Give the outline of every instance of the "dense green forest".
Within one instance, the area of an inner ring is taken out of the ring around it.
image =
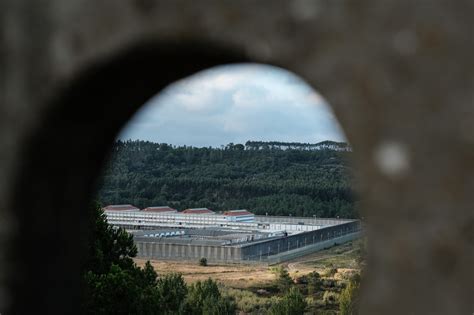
[[[111,159],[104,172],[98,194],[98,198],[102,204],[132,204],[138,207],[169,205],[180,210],[192,207],[207,207],[216,211],[246,208],[257,214],[329,217],[357,217],[354,207],[354,197],[352,193],[352,172],[346,161],[352,152],[347,144],[327,141],[316,144],[250,141],[245,144],[229,144],[220,148],[200,148],[184,146],[175,147],[168,144],[139,141],[117,141],[114,145]]]

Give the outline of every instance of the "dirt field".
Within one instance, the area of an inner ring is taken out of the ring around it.
[[[265,287],[276,278],[269,267],[264,265],[214,264],[210,264],[207,266],[199,266],[198,262],[180,261],[150,261],[158,274],[166,274],[174,272],[182,274],[186,282],[191,283],[200,280],[204,280],[210,277],[219,282],[224,283],[227,287],[243,289],[254,287]],[[358,255],[356,243],[350,243],[341,245],[306,256],[302,257],[283,263],[293,277],[300,276],[315,271],[322,273],[328,268],[337,268],[340,273],[350,272],[358,268],[356,261]],[[147,260],[139,259],[134,260],[139,266],[143,266]]]

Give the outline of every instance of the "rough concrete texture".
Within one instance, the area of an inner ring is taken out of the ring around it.
[[[87,225],[85,209],[93,191],[95,179],[116,134],[141,103],[172,81],[217,64],[245,61],[275,64],[294,72],[323,94],[331,104],[353,147],[363,214],[369,224],[369,266],[364,282],[363,314],[472,314],[474,273],[474,88],[473,1],[348,0],[174,1],[135,0],[45,0],[41,1],[5,0],[0,3],[0,98],[0,308],[15,313],[27,313],[27,307],[35,305],[38,311],[53,314],[78,313],[78,275]]]

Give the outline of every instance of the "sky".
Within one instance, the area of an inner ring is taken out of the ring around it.
[[[276,67],[256,64],[240,64],[215,67],[198,73],[182,80],[175,82],[144,104],[119,135],[119,139],[146,140],[154,142],[201,147],[217,147],[231,143],[244,143],[249,140],[256,141],[274,141],[316,143],[324,140],[345,141],[345,137],[330,108],[322,97],[303,81],[290,72]]]

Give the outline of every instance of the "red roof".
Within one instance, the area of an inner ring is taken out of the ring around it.
[[[225,217],[226,216],[239,216],[248,215],[252,215],[254,214],[246,210],[231,210],[224,212]]]
[[[190,208],[192,209],[187,209],[183,211],[182,212],[182,213],[187,214],[209,214],[214,213],[213,211],[207,208]]]
[[[149,207],[142,209],[142,211],[151,212],[177,212],[177,210],[173,208],[166,206],[159,206],[157,207]]]
[[[109,205],[103,208],[103,210],[108,211],[106,210],[113,211],[137,211],[140,209],[130,204],[126,204],[128,205]]]

